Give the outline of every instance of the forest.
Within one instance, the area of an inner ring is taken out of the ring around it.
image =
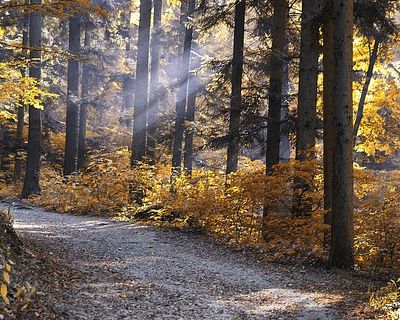
[[[0,0],[0,275],[0,319],[400,319],[400,35],[400,2],[396,0]]]

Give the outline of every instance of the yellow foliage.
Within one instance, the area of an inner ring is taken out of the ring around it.
[[[196,169],[190,177],[183,174],[175,179],[170,178],[171,167],[167,165],[151,166],[143,163],[132,169],[130,165],[130,153],[127,148],[108,153],[92,153],[86,170],[67,178],[62,178],[60,172],[45,164],[42,171],[42,196],[31,198],[32,202],[60,212],[107,214],[125,219],[138,218],[158,225],[163,224],[176,227],[201,227],[223,241],[240,245],[256,245],[263,248],[269,258],[276,259],[295,257],[304,257],[321,260],[327,258],[327,235],[330,227],[324,223],[322,166],[317,160],[300,162],[294,160],[284,164],[277,165],[272,174],[265,176],[265,166],[259,161],[243,160],[242,169],[226,178],[224,172]],[[397,241],[400,234],[400,217],[398,196],[400,189],[400,172],[383,172],[371,171],[355,166],[355,249],[357,268],[380,273],[400,269],[400,248]],[[309,211],[300,216],[292,214],[292,207],[299,196]],[[294,182],[297,178],[303,181],[306,187],[294,195]]]
[[[3,279],[6,284],[10,284],[10,276],[8,272],[3,272]]]
[[[26,67],[25,63],[16,61],[12,62],[0,62],[0,121],[7,119],[14,119],[13,108],[14,106],[31,105],[36,108],[43,109],[42,99],[49,97],[53,97],[57,96],[46,91],[40,88],[37,80],[31,77],[25,77],[21,75],[20,68]]]
[[[384,53],[381,49],[374,68],[374,74],[370,83],[365,103],[363,116],[358,133],[359,138],[355,150],[364,153],[369,156],[375,156],[378,161],[380,155],[391,155],[394,151],[399,150],[400,142],[399,138],[400,134],[399,130],[400,112],[399,104],[400,100],[400,91],[399,82],[393,76],[389,75],[390,64],[386,63],[382,57]],[[353,69],[358,71],[362,76],[366,74],[368,68],[372,44],[366,38],[356,35],[354,42],[354,64]],[[365,75],[359,81],[354,81],[353,86],[353,91],[354,111],[357,111],[362,89],[365,81]],[[385,52],[386,56],[386,61],[390,59],[391,52]]]
[[[7,305],[11,303],[10,302],[8,298],[8,289],[6,284],[1,284],[0,286],[0,290],[1,296],[3,299],[3,300]]]
[[[400,269],[400,247],[398,240],[400,233],[400,223],[399,200],[398,196],[400,189],[400,173],[397,171],[390,173],[379,173],[367,171],[356,171],[356,201],[355,222],[356,234],[355,238],[356,260],[359,267],[363,269],[367,269],[372,271],[387,272]]]
[[[370,304],[374,309],[382,311],[386,314],[387,319],[391,319],[392,320],[396,319],[400,319],[400,279],[389,282],[386,286],[372,293],[370,297]]]

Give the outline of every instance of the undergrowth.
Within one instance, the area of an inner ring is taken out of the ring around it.
[[[378,290],[374,292],[370,295],[370,305],[375,309],[384,313],[387,319],[396,320],[400,319],[400,279],[398,279],[390,282],[385,286]]]
[[[61,212],[72,212],[80,214],[106,214],[125,219],[141,219],[149,221],[156,225],[167,225],[182,228],[189,226],[202,228],[225,242],[241,245],[259,245],[270,259],[303,258],[310,260],[325,260],[327,256],[326,236],[330,227],[324,223],[322,167],[317,160],[300,162],[294,160],[277,166],[271,175],[265,176],[265,167],[261,162],[244,159],[240,170],[226,178],[223,171],[196,169],[190,177],[184,174],[171,180],[171,167],[167,165],[152,166],[142,163],[131,170],[128,149],[121,149],[115,152],[93,153],[89,158],[85,170],[64,179],[61,174],[61,167],[44,163],[41,176],[42,195],[29,199],[32,203]],[[392,274],[400,270],[400,250],[398,240],[400,233],[400,213],[398,209],[400,181],[398,172],[381,173],[355,168],[355,243],[356,265],[358,269],[376,273]],[[0,196],[17,196],[21,185],[3,186]],[[309,210],[302,215],[294,214],[293,208],[294,198],[296,203],[302,203]],[[294,195],[293,182],[300,178],[304,186]]]

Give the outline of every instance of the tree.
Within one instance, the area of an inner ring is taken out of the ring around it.
[[[280,121],[282,98],[282,84],[284,60],[288,58],[284,55],[285,47],[285,33],[287,17],[287,9],[288,5],[286,0],[274,0],[273,3],[274,10],[272,26],[272,50],[270,68],[269,103],[268,112],[268,123],[266,147],[266,163],[267,171],[270,171],[274,165],[279,163],[280,126]]]
[[[365,81],[362,90],[361,95],[358,106],[357,113],[354,125],[353,134],[353,144],[355,144],[358,133],[358,130],[360,126],[363,115],[364,108],[368,90],[373,74],[374,67],[378,56],[378,52],[380,41],[378,38],[375,38],[373,48],[371,54]]]
[[[333,0],[333,24],[335,32],[333,38],[334,73],[333,76],[333,175],[332,184],[334,192],[332,198],[332,233],[330,257],[332,266],[347,269],[351,269],[354,265],[354,252],[353,248],[354,238],[353,213],[353,159],[352,155],[353,145],[352,135],[353,131],[352,119],[353,115],[352,102],[352,56],[353,26],[353,0]]]
[[[153,6],[154,10],[153,15],[153,30],[151,44],[151,71],[150,94],[150,101],[148,115],[149,115],[148,124],[147,149],[147,153],[149,160],[153,163],[155,163],[156,153],[156,145],[157,123],[159,103],[160,79],[159,81],[160,65],[160,49],[161,27],[162,5],[162,0],[153,0]]]
[[[186,108],[188,91],[188,84],[190,65],[191,48],[192,44],[193,28],[194,27],[185,25],[185,29],[182,56],[180,66],[179,81],[176,98],[176,109],[175,124],[172,160],[172,169],[174,173],[179,173],[181,169],[182,155],[182,148],[184,133],[185,112]],[[195,0],[189,0],[188,3],[186,17],[186,22],[190,21],[190,19],[195,9]]]
[[[315,155],[314,149],[316,141],[316,129],[317,109],[316,111],[317,97],[318,63],[319,53],[319,32],[321,8],[321,2],[317,0],[302,0],[301,30],[300,52],[299,75],[298,104],[297,112],[296,141],[296,159],[299,160],[313,159]],[[311,210],[310,203],[312,203],[312,199],[303,199],[303,193],[311,186],[300,178],[296,178],[294,185],[294,202],[292,208],[292,214],[299,215],[310,214]]]
[[[64,161],[64,176],[69,175],[76,171],[77,167],[78,140],[79,124],[79,74],[80,70],[78,56],[80,52],[80,40],[81,18],[80,14],[75,14],[69,18],[69,50],[70,56],[68,60],[67,96],[66,134]]]
[[[290,83],[289,78],[289,61],[285,60],[284,64],[283,73],[282,93],[282,97],[281,116],[280,114],[281,122],[280,135],[279,158],[280,162],[286,162],[290,160],[290,139],[289,135],[290,131],[289,116],[290,92],[289,93],[290,88],[289,87]],[[285,55],[289,54],[288,53],[288,43],[286,40],[285,49]]]
[[[122,81],[123,97],[123,101],[121,111],[120,124],[121,122],[122,127],[126,129],[131,128],[132,124],[132,120],[129,115],[129,111],[133,109],[134,101],[134,89],[135,79],[129,67],[128,72],[123,74]],[[125,46],[125,62],[128,67],[130,64],[130,58],[132,54],[131,45],[132,33],[132,29],[130,25],[131,13],[130,2],[129,7],[126,14],[124,13],[121,14],[121,18],[123,22],[123,30],[122,34],[126,41]]]
[[[29,125],[28,142],[26,168],[24,182],[21,197],[26,198],[33,194],[40,194],[41,191],[39,182],[40,176],[41,141],[41,110],[31,105],[29,107]],[[41,77],[41,55],[42,33],[42,15],[40,11],[31,11],[29,19],[29,40],[31,64],[29,68],[29,75],[39,81]],[[41,0],[31,0],[31,4],[39,5],[41,4]]]
[[[232,89],[231,94],[229,128],[229,140],[227,152],[227,159],[226,174],[237,171],[239,153],[240,149],[239,135],[240,127],[240,116],[242,108],[242,84],[243,62],[244,33],[245,19],[245,13],[246,7],[245,0],[241,0],[236,3],[235,8],[235,19],[233,53],[232,67],[231,84]]]
[[[86,149],[86,135],[87,113],[87,109],[89,97],[88,96],[89,92],[89,88],[90,66],[88,62],[84,62],[82,69],[81,90],[81,101],[79,117],[79,126],[78,141],[77,168],[80,169],[83,167],[85,161]],[[85,31],[84,46],[86,50],[90,48],[91,42],[91,32],[89,22],[86,22],[85,27]]]
[[[134,104],[134,118],[133,129],[132,152],[131,161],[132,165],[136,163],[144,160],[146,148],[147,120],[148,93],[149,67],[150,26],[152,5],[151,0],[140,0],[140,10],[139,27],[137,47],[136,82]]]
[[[356,117],[353,130],[353,143],[355,146],[360,125],[363,117],[365,104],[370,84],[373,76],[375,64],[376,64],[379,52],[384,50],[385,46],[389,43],[392,36],[398,34],[398,27],[394,19],[392,19],[392,13],[398,9],[398,1],[394,0],[378,0],[376,1],[358,1],[354,3],[354,15],[358,30],[367,39],[369,43],[373,42],[372,50],[370,47],[370,52],[368,68],[365,75],[364,83],[362,88],[361,95],[358,105]]]
[[[185,119],[186,123],[185,127],[184,156],[184,167],[187,174],[191,175],[193,167],[193,148],[194,126],[196,106],[196,100],[198,92],[198,87],[199,85],[196,73],[198,68],[200,67],[201,60],[197,53],[193,49],[192,52],[191,67],[188,85],[188,97],[186,115]]]
[[[328,1],[324,16],[322,28],[323,40],[323,156],[324,178],[324,210],[326,210],[324,222],[330,225],[331,221],[331,215],[333,191],[333,186],[332,182],[333,176],[333,80],[334,69],[333,42],[333,38],[334,28],[332,14],[331,1]]]
[[[321,5],[321,1],[309,0],[302,0],[302,7],[301,34],[300,54],[299,77],[298,103],[297,118],[296,151],[296,159],[301,160],[313,157],[313,153],[309,155],[305,154],[306,151],[315,147],[316,133],[316,114],[317,92],[318,65],[319,49],[319,32]]]
[[[17,127],[15,139],[15,156],[14,179],[15,182],[20,180],[21,176],[21,172],[22,162],[21,155],[23,147],[23,135],[25,112],[25,105],[23,104],[18,107],[17,114]],[[22,57],[27,59],[27,53],[29,42],[29,14],[24,13],[23,18],[22,43]],[[22,67],[20,71],[22,76],[26,76],[26,68]]]

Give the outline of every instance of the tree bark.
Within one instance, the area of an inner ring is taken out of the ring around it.
[[[4,135],[5,129],[6,131],[5,125],[0,123],[0,170],[5,172],[7,170],[5,169],[3,163],[5,162],[3,161],[4,155],[3,157],[5,150],[5,139]]]
[[[140,13],[138,39],[137,48],[136,81],[134,104],[134,115],[133,132],[132,151],[131,164],[133,165],[144,160],[146,149],[147,119],[148,94],[149,70],[149,51],[151,14],[152,6],[151,0],[140,0]]]
[[[179,174],[181,170],[182,156],[182,148],[184,132],[185,111],[187,102],[188,88],[188,83],[190,63],[191,50],[193,31],[193,27],[187,27],[185,30],[183,50],[180,68],[179,84],[177,89],[176,106],[175,127],[173,144],[172,165],[173,174]],[[195,0],[189,0],[187,8],[187,20],[188,22],[195,9]]]
[[[285,43],[285,32],[287,20],[287,9],[288,5],[286,0],[273,0],[274,13],[273,18],[272,39],[271,72],[270,76],[269,95],[268,122],[266,148],[266,163],[267,173],[271,170],[274,165],[279,163],[280,128],[280,119],[282,100],[282,84],[284,60],[287,58],[284,53]]]
[[[159,97],[158,99],[160,88],[159,78],[160,68],[160,48],[161,28],[162,6],[162,0],[153,0],[153,6],[154,10],[153,15],[153,31],[151,45],[151,71],[150,94],[151,105],[149,105],[149,111],[147,145],[147,155],[150,163],[155,164],[156,162],[156,144],[157,126],[159,103]]]
[[[39,181],[40,177],[41,139],[41,110],[31,105],[29,108],[29,126],[28,141],[27,156],[26,169],[23,188],[21,196],[22,198],[26,198],[33,194],[40,194],[41,190]],[[41,77],[41,55],[42,31],[42,15],[40,11],[34,11],[30,13],[29,22],[29,33],[30,55],[32,62],[29,69],[29,75],[39,81]],[[41,5],[41,0],[31,0],[31,4]]]
[[[280,138],[279,157],[279,161],[284,163],[290,161],[290,143],[289,134],[290,130],[289,125],[289,106],[290,102],[289,83],[290,85],[289,76],[289,61],[285,59],[283,68],[282,97],[282,102],[280,118],[281,119]],[[285,55],[289,54],[288,53],[288,41],[286,41],[285,46]]]
[[[192,54],[191,67],[191,68],[188,86],[188,100],[186,114],[185,142],[184,149],[184,167],[187,174],[190,175],[192,174],[193,166],[193,148],[194,128],[195,120],[196,102],[199,86],[198,79],[196,74],[197,70],[200,66],[201,62],[201,57],[197,54]],[[195,51],[192,49],[192,53]]]
[[[80,14],[76,14],[69,18],[69,52],[72,56],[68,59],[67,97],[66,133],[66,136],[64,162],[64,176],[69,175],[76,171],[77,167],[78,139],[79,125],[79,72],[80,74],[79,65],[79,61],[77,57],[80,52],[80,39],[81,19]]]
[[[134,98],[135,80],[133,76],[127,73],[122,81],[123,91],[123,100],[121,114],[120,123],[124,129],[132,129],[132,120],[130,116],[129,115],[129,109],[133,109],[134,103]]]
[[[354,265],[354,252],[353,248],[354,240],[353,213],[353,162],[352,158],[353,142],[353,124],[352,119],[353,115],[352,104],[352,61],[353,21],[353,0],[333,0],[334,48],[333,107],[333,131],[334,135],[333,154],[333,181],[332,216],[332,234],[330,258],[332,266],[345,269],[351,269]]]
[[[314,159],[315,155],[314,151],[316,140],[316,115],[318,70],[319,46],[319,32],[321,8],[322,3],[318,0],[302,0],[302,9],[301,32],[299,75],[298,101],[296,135],[296,159],[301,161]],[[292,208],[292,214],[296,216],[302,216],[311,214],[313,199],[307,198],[305,200],[304,193],[312,186],[297,176],[294,180],[294,200]]]
[[[333,173],[333,92],[334,61],[333,50],[334,46],[333,41],[333,37],[334,31],[332,13],[332,3],[328,0],[322,28],[323,38],[323,156],[324,178],[324,209],[326,212],[324,216],[324,222],[327,224],[331,224],[331,215],[333,191],[332,187]]]
[[[363,86],[361,95],[359,103],[355,122],[353,132],[353,145],[355,145],[358,133],[359,128],[363,117],[364,108],[367,95],[370,83],[373,76],[373,72],[375,64],[377,59],[380,42],[376,37],[374,43],[373,49],[370,56],[369,64],[368,69],[366,74],[366,78]]]
[[[230,104],[229,136],[229,141],[227,151],[227,160],[226,173],[228,174],[237,171],[239,154],[240,152],[240,117],[242,109],[242,98],[241,94],[242,86],[243,61],[244,41],[245,12],[246,7],[245,0],[241,0],[235,4],[235,19],[233,53],[232,67],[231,84],[232,88]]]
[[[22,101],[22,105],[18,107],[17,112],[17,127],[15,141],[15,155],[14,178],[14,182],[19,181],[21,177],[21,173],[22,163],[21,155],[23,151],[23,135],[25,112],[25,106]],[[29,44],[29,14],[25,13],[23,16],[22,44],[22,56],[24,59],[27,58],[27,52]],[[26,69],[25,67],[20,70],[22,78],[26,76]]]
[[[88,96],[89,92],[89,88],[90,66],[88,62],[84,62],[82,69],[81,90],[81,103],[79,117],[79,124],[78,147],[78,151],[77,168],[80,169],[84,166],[86,154],[86,136],[87,114],[87,110],[89,97]],[[85,25],[85,31],[84,46],[87,50],[91,44],[91,37],[90,30],[88,25]]]
[[[132,130],[132,120],[129,114],[129,110],[133,109],[134,103],[134,88],[135,80],[133,76],[129,70],[123,77],[122,82],[123,96],[123,100],[120,119],[120,123],[123,128]],[[128,9],[127,15],[123,14],[121,18],[125,23],[126,27],[127,37],[125,48],[125,59],[127,66],[129,63],[129,58],[131,54],[131,32],[132,32],[130,24],[131,15],[131,11]]]
[[[319,49],[319,21],[318,16],[321,10],[321,4],[319,0],[302,0],[302,7],[301,37],[300,54],[299,79],[297,128],[296,141],[296,159],[301,160],[309,159],[314,157],[314,151],[310,154],[306,154],[307,150],[311,149],[315,147],[316,133],[316,114],[317,92],[318,65]]]

